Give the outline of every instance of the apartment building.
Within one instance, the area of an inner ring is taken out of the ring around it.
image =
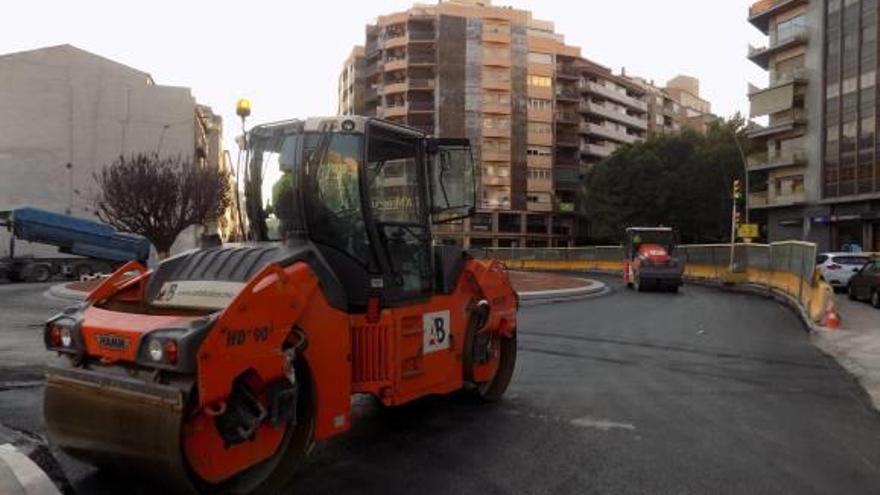
[[[149,74],[69,45],[62,45],[0,55],[0,104],[0,209],[28,205],[85,218],[95,218],[94,198],[97,192],[94,174],[120,156],[143,152],[183,157],[205,166],[227,167],[222,147],[222,119],[206,106],[197,104],[189,88],[158,85]],[[190,228],[178,238],[174,252],[197,246],[201,233],[216,234],[228,239],[236,229],[237,218],[231,210],[211,226],[211,233],[199,228]],[[36,244],[22,243],[16,250],[23,255],[56,255],[55,249]],[[6,255],[9,234],[3,230],[0,234],[0,257]]]
[[[695,76],[679,75],[667,82],[665,86],[658,86],[653,82],[640,77],[630,77],[645,90],[648,107],[648,134],[652,136],[678,132],[686,128],[705,134],[708,124],[719,118],[711,113],[711,104],[700,96],[699,81]]]
[[[355,46],[346,60],[343,65],[343,69],[340,73],[338,83],[338,103],[337,114],[342,115],[360,115],[364,112],[363,92],[355,89],[363,86],[364,82],[358,78],[364,79],[365,75],[364,69],[366,64],[365,51],[363,46]]]
[[[534,19],[529,11],[492,5],[488,0],[451,0],[432,5],[418,4],[407,11],[381,16],[366,29],[363,59],[356,52],[345,62],[339,82],[340,112],[372,115],[407,124],[442,137],[467,137],[471,141],[478,166],[479,211],[473,218],[443,227],[439,234],[442,240],[468,246],[565,246],[586,240],[588,232],[583,206],[582,176],[587,166],[610,154],[618,146],[644,137],[647,129],[647,108],[641,88],[626,79],[612,74],[610,70],[582,58],[578,47],[566,45],[563,36],[555,32],[552,22]]]
[[[764,0],[751,5],[748,21],[770,38],[767,46],[749,49],[748,58],[769,72],[769,85],[764,88],[750,88],[751,116],[767,119],[764,125],[751,131],[751,137],[761,150],[749,159],[749,208],[752,219],[762,225],[769,240],[804,239],[819,243],[820,249],[837,249],[847,243],[857,243],[867,250],[880,250],[880,167],[877,160],[876,125],[877,107],[877,0]]]

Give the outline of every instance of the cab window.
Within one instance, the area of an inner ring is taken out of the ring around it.
[[[313,159],[306,160],[306,170],[307,194],[312,194],[309,229],[312,240],[342,252],[364,265],[370,263],[370,248],[361,203],[359,180],[359,171],[362,153],[362,139],[360,135],[329,134],[322,136],[311,136],[307,144],[306,157],[318,152],[317,164]]]

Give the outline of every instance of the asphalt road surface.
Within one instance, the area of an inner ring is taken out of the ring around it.
[[[381,409],[368,398],[357,398],[354,428],[349,434],[319,445],[299,472],[293,493],[471,494],[694,493],[822,493],[877,494],[880,490],[880,416],[871,408],[865,394],[835,362],[812,347],[798,318],[789,310],[767,299],[689,286],[679,294],[630,292],[611,279],[605,279],[614,290],[611,295],[582,301],[524,308],[520,315],[518,365],[505,401],[485,406],[462,396],[430,398],[398,409]],[[59,303],[44,299],[39,285],[14,290],[0,286],[0,382],[29,381],[42,358],[31,350],[39,347],[39,330],[34,326]],[[0,422],[43,433],[39,383],[0,390]],[[60,459],[79,494],[154,493],[152,488],[91,469],[61,455]],[[19,361],[31,355],[31,364]]]

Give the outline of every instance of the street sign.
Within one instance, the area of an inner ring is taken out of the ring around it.
[[[737,236],[741,238],[748,238],[753,239],[759,237],[759,229],[757,224],[749,223],[751,224],[742,224],[738,226]]]

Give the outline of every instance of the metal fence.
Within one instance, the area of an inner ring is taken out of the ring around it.
[[[685,266],[685,276],[689,278],[762,286],[768,291],[782,292],[794,299],[815,318],[819,317],[832,297],[829,288],[820,283],[815,275],[816,245],[795,240],[770,244],[735,244],[731,258],[731,244],[697,245],[683,245],[676,248],[675,254]],[[476,258],[494,258],[504,262],[512,269],[561,270],[580,270],[619,274],[622,270],[624,257],[622,246],[590,246],[570,248],[475,248],[470,251]]]

